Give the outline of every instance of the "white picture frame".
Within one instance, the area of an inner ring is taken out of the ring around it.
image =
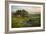
[[[7,33],[11,32],[9,33],[16,32],[14,33],[23,32],[29,32],[40,31],[44,31],[45,29],[44,25],[45,25],[44,21],[45,22],[44,18],[45,20],[44,16],[45,18],[44,14],[45,16],[45,10],[44,12],[45,8],[45,4],[44,3],[40,3],[30,2],[17,2],[19,1],[15,2],[14,1],[12,2],[11,0],[10,2],[6,2],[6,15],[5,13],[6,19],[5,18],[6,22],[5,25],[6,23],[6,29],[5,29]],[[25,6],[37,6],[41,7],[41,27],[28,27],[24,28],[26,27],[22,28],[11,28],[11,6],[13,5],[17,6],[15,5],[23,6],[21,5]],[[33,5],[31,5],[31,4],[32,4]],[[8,17],[8,15],[9,15],[9,16]]]

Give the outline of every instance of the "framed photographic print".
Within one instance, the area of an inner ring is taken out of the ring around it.
[[[46,29],[44,28],[45,22],[44,24],[45,20],[45,16],[44,18],[45,14],[44,11],[45,13],[44,9],[45,11],[45,4],[44,3],[40,3],[30,2],[16,2],[12,1],[14,2],[7,2],[6,5],[6,14],[5,12],[6,16],[6,20],[5,18],[6,24],[6,30],[5,28],[6,32],[16,32],[14,33],[18,32],[16,33],[21,32],[29,32],[40,31],[44,31]]]

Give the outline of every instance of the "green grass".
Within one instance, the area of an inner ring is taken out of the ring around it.
[[[39,27],[40,25],[40,14],[36,14],[34,15],[34,14],[28,17],[19,17],[19,18],[14,15],[13,17],[12,15],[12,26],[10,27],[14,28],[25,27]],[[25,23],[31,19],[32,20],[32,24],[31,24]]]

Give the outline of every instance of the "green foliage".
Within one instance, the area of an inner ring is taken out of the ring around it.
[[[25,21],[28,21],[30,19],[26,17],[22,17],[18,18],[14,16],[12,18],[12,27],[20,27],[25,26]]]
[[[27,11],[23,9],[24,10],[16,10],[16,13],[14,14],[19,15],[21,16],[24,17],[26,16],[27,17],[28,16],[28,12]]]
[[[12,15],[12,26],[10,27],[14,28],[25,27],[39,27],[40,25],[40,14],[27,14],[29,13],[25,10],[17,10],[15,14],[16,15],[13,15],[14,13]],[[27,21],[28,21],[31,20],[31,24],[27,23]],[[22,16],[20,17],[15,17],[18,15]],[[28,17],[28,15],[29,15],[29,16]]]

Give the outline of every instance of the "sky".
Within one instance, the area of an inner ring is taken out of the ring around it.
[[[29,14],[41,13],[41,7],[31,6],[12,6],[12,12],[16,12],[16,10],[24,10],[22,9],[26,10]]]

